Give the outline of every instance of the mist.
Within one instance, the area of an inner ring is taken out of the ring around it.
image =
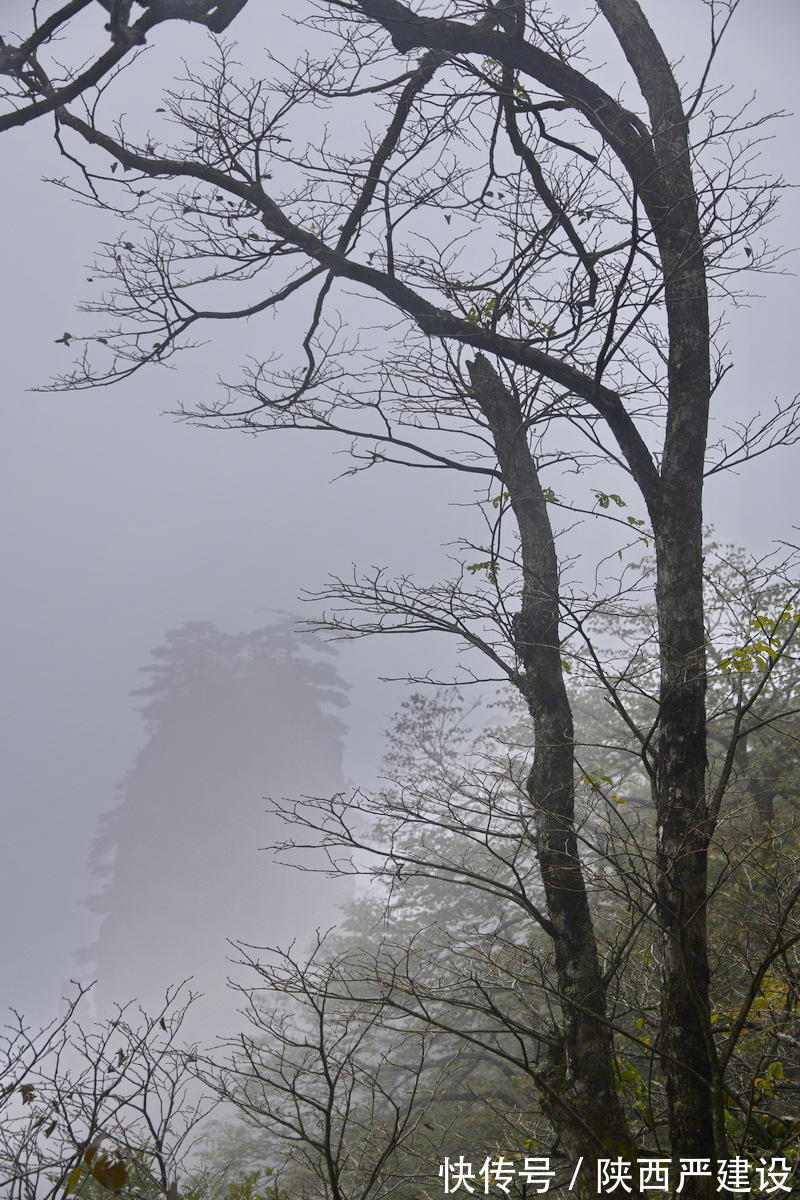
[[[240,1024],[236,941],[253,946],[304,945],[338,921],[355,885],[329,878],[320,859],[274,849],[292,835],[271,809],[271,801],[381,787],[386,734],[402,701],[420,681],[458,678],[465,659],[445,637],[334,639],[304,627],[325,605],[314,596],[329,576],[375,565],[431,581],[448,574],[458,540],[477,536],[470,479],[386,465],[354,475],[346,441],[309,433],[260,434],[199,428],[174,414],[213,399],[246,358],[297,341],[301,315],[290,307],[278,317],[216,325],[205,344],[172,365],[115,386],[70,394],[36,391],[65,368],[64,330],[80,337],[92,319],[79,309],[91,292],[94,245],[111,235],[112,219],[74,200],[52,177],[66,174],[46,122],[3,135],[3,481],[4,609],[3,832],[0,860],[4,912],[2,1000],[38,1022],[50,1019],[73,980],[97,980],[92,1003],[98,1016],[131,999],[152,1007],[171,985],[187,980],[202,996],[192,1034],[214,1038]],[[792,253],[730,308],[728,339],[736,348],[734,366],[715,400],[713,427],[718,433],[797,390],[795,257]],[[717,75],[766,113],[795,107],[800,10],[788,0],[744,4],[720,52]],[[794,523],[799,496],[796,447],[788,447],[708,484],[709,536],[763,553]],[[653,22],[686,76],[695,68],[699,4],[683,1],[653,8]],[[800,176],[798,119],[787,111],[762,146],[763,169],[796,184]],[[153,105],[177,55],[203,56],[203,33],[162,37],[152,55]],[[590,581],[601,547],[589,522],[570,528],[574,572]],[[793,252],[800,207],[795,191],[787,189],[768,233]],[[263,14],[250,4],[231,33],[247,63],[263,39]],[[284,17],[270,24],[271,52],[291,58],[303,35]],[[379,320],[362,295],[347,299],[353,327]],[[623,70],[612,46],[600,74],[613,94]],[[24,27],[29,5],[12,0],[9,27]],[[122,80],[123,103],[136,103],[136,85]],[[491,680],[475,688],[493,699]]]

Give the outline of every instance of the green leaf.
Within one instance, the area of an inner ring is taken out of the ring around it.
[[[85,1172],[85,1167],[82,1161],[71,1171],[66,1181],[65,1194],[67,1196],[74,1192],[81,1181]]]
[[[592,489],[596,497],[599,507],[603,509],[608,509],[612,501],[618,508],[622,508],[626,507],[626,502],[616,493],[607,493],[598,489]]]
[[[497,563],[493,560],[486,560],[486,561],[470,564],[466,564],[466,568],[470,573],[474,574],[482,570],[486,572],[487,577],[491,582],[496,583],[499,569]]]

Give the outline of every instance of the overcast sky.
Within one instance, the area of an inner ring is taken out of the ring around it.
[[[242,361],[254,328],[213,332],[213,346],[179,360],[177,371],[138,376],[124,387],[69,396],[29,392],[67,364],[57,338],[87,320],[75,308],[88,295],[87,270],[98,231],[96,215],[41,179],[60,170],[45,123],[4,136],[0,211],[3,246],[2,516],[4,528],[2,847],[4,1001],[46,1016],[74,969],[74,952],[93,938],[95,920],[81,902],[93,890],[86,862],[99,817],[113,805],[115,789],[144,743],[144,731],[129,699],[139,668],[167,631],[189,621],[210,621],[232,633],[267,623],[275,610],[297,612],[300,590],[322,585],[327,574],[355,564],[383,564],[435,579],[464,520],[451,481],[393,470],[330,484],[344,467],[326,438],[251,437],[190,428],[165,415],[183,400],[212,396],[215,376]],[[732,316],[736,366],[720,401],[730,413],[745,413],[779,395],[797,392],[797,279],[758,280],[765,299]],[[426,637],[414,650],[408,640],[347,644],[337,668],[351,685],[343,770],[353,783],[371,779],[381,752],[381,736],[402,690],[375,682],[379,675],[400,675],[409,663],[447,672],[453,648]],[[762,109],[797,109],[800,8],[793,0],[744,0],[717,69],[746,98],[754,92]],[[775,533],[786,534],[798,507],[798,451],[789,451],[709,489],[709,515],[724,538],[762,548]],[[702,0],[650,0],[645,6],[674,56],[693,54],[703,34]],[[764,168],[800,183],[800,131],[795,116],[776,126],[764,152]],[[788,193],[774,236],[788,244],[798,241],[798,200]],[[255,45],[265,6],[253,2],[233,32]],[[298,43],[295,32],[269,20],[272,51]],[[615,91],[620,65],[610,56],[602,78]],[[25,3],[12,0],[10,26],[24,27]]]

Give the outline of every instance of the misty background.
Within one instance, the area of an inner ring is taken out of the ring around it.
[[[122,386],[70,395],[30,392],[68,365],[61,332],[88,333],[92,319],[76,311],[90,293],[92,251],[112,225],[41,178],[64,173],[46,122],[4,135],[0,214],[2,273],[3,670],[1,878],[3,1008],[12,1003],[36,1021],[52,1017],[69,978],[90,978],[102,963],[101,995],[124,1001],[190,974],[213,998],[211,1022],[222,1019],[229,936],[275,944],[332,922],[338,897],[328,882],[306,874],[295,881],[261,848],[275,837],[265,796],[375,784],[385,731],[406,690],[378,679],[406,674],[450,676],[457,649],[442,638],[382,638],[324,646],[297,638],[291,616],[309,614],[300,593],[323,587],[327,574],[373,564],[432,580],[448,571],[449,544],[465,533],[470,490],[463,480],[389,467],[352,478],[330,437],[282,434],[256,436],[191,427],[169,415],[182,404],[213,396],[218,376],[232,376],[245,357],[291,337],[290,318],[213,328],[208,346],[178,359],[176,369],[144,372]],[[796,278],[787,276],[755,279],[756,300],[729,316],[735,366],[715,400],[716,421],[726,423],[798,390]],[[800,45],[800,12],[793,0],[745,0],[721,51],[716,74],[765,112],[797,108],[796,46]],[[797,520],[799,451],[789,448],[709,484],[707,512],[719,538],[762,551]],[[705,29],[702,0],[652,1],[646,6],[661,37],[690,76]],[[790,115],[767,130],[762,169],[800,183],[798,119]],[[203,54],[204,38],[182,29],[180,37],[158,37],[152,78],[182,54]],[[789,190],[770,233],[791,249],[798,242],[799,199]],[[253,3],[233,27],[233,37],[252,47],[264,42],[264,7]],[[270,16],[270,49],[289,58],[303,41],[295,28]],[[601,77],[615,92],[623,71],[610,49]],[[11,29],[26,25],[27,3],[11,0]],[[353,320],[370,307],[353,299]]]

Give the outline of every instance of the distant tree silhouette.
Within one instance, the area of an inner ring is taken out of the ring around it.
[[[267,815],[266,797],[336,791],[342,786],[341,743],[344,726],[330,709],[344,705],[344,685],[316,638],[298,637],[288,619],[248,633],[226,634],[207,622],[190,623],[170,632],[144,669],[148,682],[135,692],[150,737],[121,786],[119,805],[105,817],[92,851],[91,866],[102,887],[89,903],[101,919],[97,940],[79,955],[99,978],[99,996],[106,1002],[133,995],[148,1001],[167,985],[190,976],[207,996],[206,1016],[216,1021],[233,1006],[225,1001],[227,939],[235,937],[263,945],[307,936],[330,917],[330,887],[318,876],[300,875],[276,864],[258,849],[275,839],[275,817]]]

